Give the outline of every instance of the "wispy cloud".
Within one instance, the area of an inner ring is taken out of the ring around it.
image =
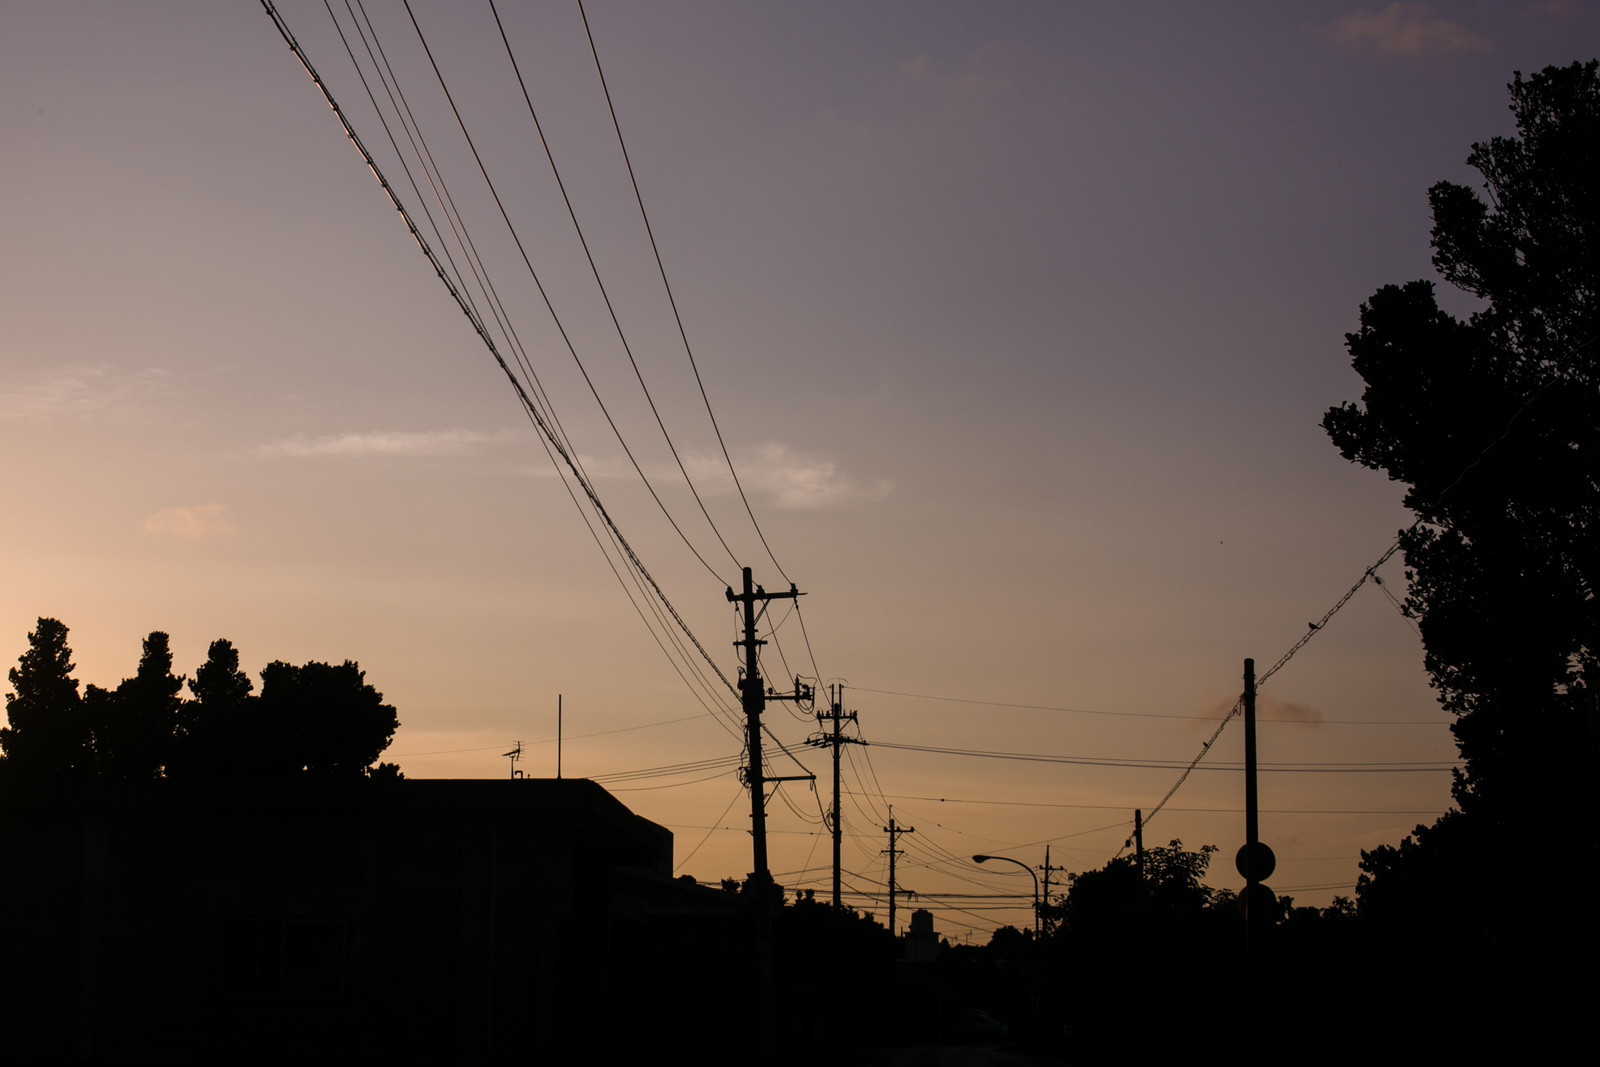
[[[218,503],[209,503],[195,506],[168,508],[153,514],[145,520],[144,529],[150,533],[192,541],[233,532],[236,528],[230,517],[228,506]]]
[[[1342,17],[1329,28],[1333,41],[1348,47],[1373,50],[1381,54],[1404,56],[1419,56],[1457,52],[1488,52],[1492,46],[1487,39],[1473,32],[1460,22],[1437,15],[1424,3],[1393,2],[1380,11],[1359,11]]]
[[[1577,0],[1543,0],[1530,7],[1529,14],[1535,18],[1555,20],[1575,18],[1583,13],[1582,7]]]
[[[167,372],[158,368],[120,369],[109,363],[53,368],[37,376],[32,381],[4,387],[0,394],[0,420],[34,422],[99,418],[132,412],[167,376]]]
[[[1294,722],[1310,725],[1318,725],[1324,720],[1319,710],[1307,705],[1257,694],[1257,709],[1259,717],[1271,721]]]
[[[308,437],[301,435],[265,443],[251,450],[250,455],[262,459],[383,456],[398,457],[431,457],[459,455],[473,451],[493,439],[491,435],[463,429],[437,431],[380,431]]]
[[[1262,721],[1291,722],[1314,726],[1321,725],[1323,718],[1321,712],[1308,705],[1279,699],[1258,693],[1256,703],[1258,719]],[[1229,714],[1238,699],[1237,695],[1228,697],[1218,697],[1207,690],[1202,696],[1197,725],[1213,729],[1215,720]]]
[[[872,502],[881,499],[891,491],[891,483],[883,479],[864,482],[845,474],[835,461],[819,454],[802,452],[780,443],[769,442],[735,459],[741,481],[747,492],[762,498],[779,510],[816,510]],[[721,456],[695,455],[686,457],[686,465],[697,482],[712,491],[732,491],[732,482]]]
[[[984,97],[993,96],[1015,90],[1035,65],[1034,53],[1028,46],[1012,42],[992,41],[980,46],[964,57],[955,70],[940,70],[932,58],[925,53],[897,64],[895,73],[900,85],[921,89],[937,89],[956,97]]]

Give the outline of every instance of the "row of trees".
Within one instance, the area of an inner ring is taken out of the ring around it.
[[[111,690],[88,684],[80,694],[65,624],[41,617],[17,665],[8,672],[13,692],[5,695],[8,726],[0,729],[0,774],[13,780],[215,778],[400,776],[396,765],[375,763],[399,726],[395,709],[367,682],[357,663],[269,663],[261,672],[260,694],[240,666],[238,650],[226,639],[211,642],[207,658],[190,680],[174,674],[168,634],[157,631],[146,636],[136,672]]]

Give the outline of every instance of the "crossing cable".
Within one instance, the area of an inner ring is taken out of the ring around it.
[[[1395,542],[1371,565],[1363,573],[1360,579],[1315,623],[1301,637],[1277,662],[1257,680],[1257,690],[1316,635],[1368,580],[1377,578],[1375,572],[1401,547],[1401,538],[1397,538]],[[1243,694],[1222,719],[1200,750],[1160,801],[1143,819],[1145,827],[1162,810],[1208,753],[1214,743],[1232,719],[1243,711]],[[1120,856],[1128,847],[1126,841],[1116,855]],[[1420,518],[1411,529],[1420,523]]]
[[[1368,581],[1376,579],[1376,570],[1389,560],[1401,547],[1402,539],[1398,537],[1383,554],[1364,571],[1362,575],[1324,615],[1310,626],[1307,630],[1257,681],[1257,688],[1261,686],[1291,660],[1295,654],[1309,642],[1350,600]],[[1414,529],[1422,522],[1419,518],[1409,529]],[[1232,717],[1232,713],[1222,721]],[[1237,707],[1242,707],[1242,701]]]
[[[755,516],[724,439],[712,408],[664,267],[621,130],[582,0],[578,0],[578,9],[624,160],[669,303],[712,426],[742,502],[764,550],[783,579],[793,584],[775,557]]]
[[[620,342],[671,453],[695,501],[713,532],[733,563],[738,567],[738,560],[717,526],[693,482],[667,429],[625,334],[609,293],[603,281],[554,158],[498,12],[494,0],[490,0],[490,8],[529,114],[573,226]]]
[[[707,562],[673,517],[630,448],[600,394],[557,312],[531,261],[520,235],[512,222],[494,183],[435,60],[430,47],[415,17],[409,0],[403,0],[403,4],[447,102],[524,264],[565,346],[573,358],[592,395],[630,462],[669,523],[694,556],[719,584],[728,585]]]
[[[736,802],[745,794],[742,785],[736,792],[722,813],[716,819],[697,845],[674,867],[673,874],[677,874],[707,842]]]
[[[442,264],[349,120],[270,0],[261,0],[264,10],[273,21],[288,46],[311,78],[338,119],[343,129],[406,226],[419,248],[511,384],[529,417],[572,472],[591,504],[623,549],[630,563],[649,584],[659,600],[729,692],[738,692],[687,625],[621,532],[591,484],[528,395],[522,383],[507,363],[483,323],[446,272]]]
[[[1369,579],[1383,587],[1375,572],[1400,549],[1405,537],[1426,522],[1434,524],[1420,513],[1417,518],[1373,564],[1366,569],[1360,579],[1257,681],[1257,688],[1280,669],[1321,630],[1336,612],[1340,610]],[[1457,488],[1491,451],[1508,438],[1518,421],[1540,396],[1557,384],[1575,381],[1571,374],[1557,376],[1546,381],[1523,401],[1507,421],[1504,429],[1469,461],[1451,482],[1434,497],[1430,510],[1436,512],[1442,509],[1445,497]],[[1145,826],[1162,809],[1202,759],[1230,720],[1243,709],[1243,695],[1223,719],[1201,750],[1161,801],[1144,819]],[[1573,347],[1571,355],[1600,339],[1599,334],[1591,336]],[[1128,847],[1125,842],[1118,855]],[[1392,602],[1396,599],[1385,589]],[[1414,506],[1413,511],[1422,511]]]

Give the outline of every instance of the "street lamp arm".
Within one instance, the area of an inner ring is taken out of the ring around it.
[[[975,863],[981,864],[991,860],[999,860],[1017,865],[1030,874],[1034,884],[1035,922],[1036,939],[1040,936],[1041,931],[1042,909],[1040,899],[1040,888],[1038,876],[1032,867],[1022,861],[1010,857],[978,854],[971,857]]]

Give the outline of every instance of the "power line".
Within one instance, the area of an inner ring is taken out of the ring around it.
[[[615,131],[665,291],[698,387],[720,447],[742,502],[764,550],[783,579],[793,584],[773,553],[750,504],[713,411],[671,287],[669,283],[628,152],[582,0],[578,0],[578,9]]]
[[[579,241],[616,333],[669,449],[693,497],[712,531],[736,567],[738,561],[706,507],[685,466],[666,428],[654,397],[646,383],[619,319],[609,292],[604,284],[543,130],[494,1],[490,0],[490,8],[533,124]],[[723,584],[727,584],[712,570],[713,575]],[[650,240],[654,249],[653,234]],[[632,177],[631,163],[628,169]]]
[[[411,8],[409,0],[402,0],[406,11],[452,113],[522,260],[565,346],[571,355],[597,404],[627,457],[661,511],[680,538],[706,570],[720,583],[725,584],[686,535],[660,497],[653,484],[643,470],[599,393],[565,326],[561,321],[545,288],[532,264],[520,235],[510,219],[497,187],[490,176],[478,150]]]
[[[419,248],[511,384],[526,412],[554,451],[560,456],[634,570],[646,581],[678,627],[688,638],[713,672],[730,692],[736,691],[651,575],[602,503],[595,489],[508,364],[479,316],[447,272],[352,124],[270,0],[262,0],[264,9],[337,118],[347,136],[404,222]]]
[[[675,876],[705,844],[710,838],[711,834],[718,827],[714,824],[700,841],[674,868]],[[715,823],[720,823],[744,793],[742,787],[737,790],[729,803],[715,821]]]
[[[871,743],[877,748],[955,756],[1034,762],[1141,769],[1178,769],[1186,766],[1184,761],[1089,757],[939,747],[880,741]],[[1311,762],[1260,764],[1259,770],[1283,773],[1379,773],[1444,772],[1459,765],[1459,761],[1409,761],[1383,762],[1363,761],[1359,762]],[[1242,770],[1242,764],[1229,763],[1206,766],[1205,770],[1234,771]]]
[[[1398,538],[1375,562],[1367,567],[1359,580],[1294,643],[1255,683],[1258,690],[1274,674],[1290,661],[1296,653],[1308,643],[1314,635],[1321,632],[1331,618],[1347,604],[1358,590],[1370,579],[1376,579],[1376,571],[1399,549],[1401,542]],[[1210,751],[1212,746],[1232,718],[1240,713],[1243,707],[1243,695],[1219,722],[1216,728],[1195,756],[1184,769],[1176,781],[1154,808],[1144,816],[1144,823],[1147,827],[1151,820],[1157,815]]]
[[[1126,810],[1126,805],[990,800],[965,798],[886,794],[887,799],[909,799],[923,802],[993,806],[1054,808],[1084,810]],[[1388,815],[1437,815],[1437,809],[1263,809],[1262,814]],[[1217,807],[1197,808],[1168,808],[1177,813],[1207,814],[1231,814],[1241,812],[1243,807]]]
[[[355,0],[362,16],[358,20],[348,1],[344,4],[441,210],[498,326],[530,383],[535,400],[543,405],[541,413],[565,448],[570,462],[586,478],[588,474],[565,432],[503,304],[446,181],[361,0]],[[662,630],[658,633],[631,592],[565,476],[561,483],[633,608],[672,667],[705,711],[732,720],[731,711],[720,701],[711,684],[633,570],[628,573]],[[323,2],[401,167],[454,274],[460,292],[478,319],[482,318],[424,197],[340,25],[327,1]],[[692,683],[660,635],[664,632],[695,679]],[[562,469],[544,436],[539,440],[558,471]],[[737,736],[737,722],[719,720],[731,736]],[[696,682],[706,690],[710,703],[696,690]],[[616,546],[616,534],[607,528],[607,535]]]
[[[1046,711],[1120,718],[1151,718],[1198,722],[1223,722],[1228,716],[1219,718],[1168,713],[1108,711],[1051,705],[1041,705],[972,698],[962,698],[910,692],[885,690],[859,686],[851,686],[862,692],[927,700],[1026,710]],[[1263,720],[1263,724],[1286,724],[1290,725],[1435,726],[1448,725],[1448,721],[1439,719],[1421,720],[1369,720],[1319,719],[1312,722],[1302,722],[1298,720]]]

